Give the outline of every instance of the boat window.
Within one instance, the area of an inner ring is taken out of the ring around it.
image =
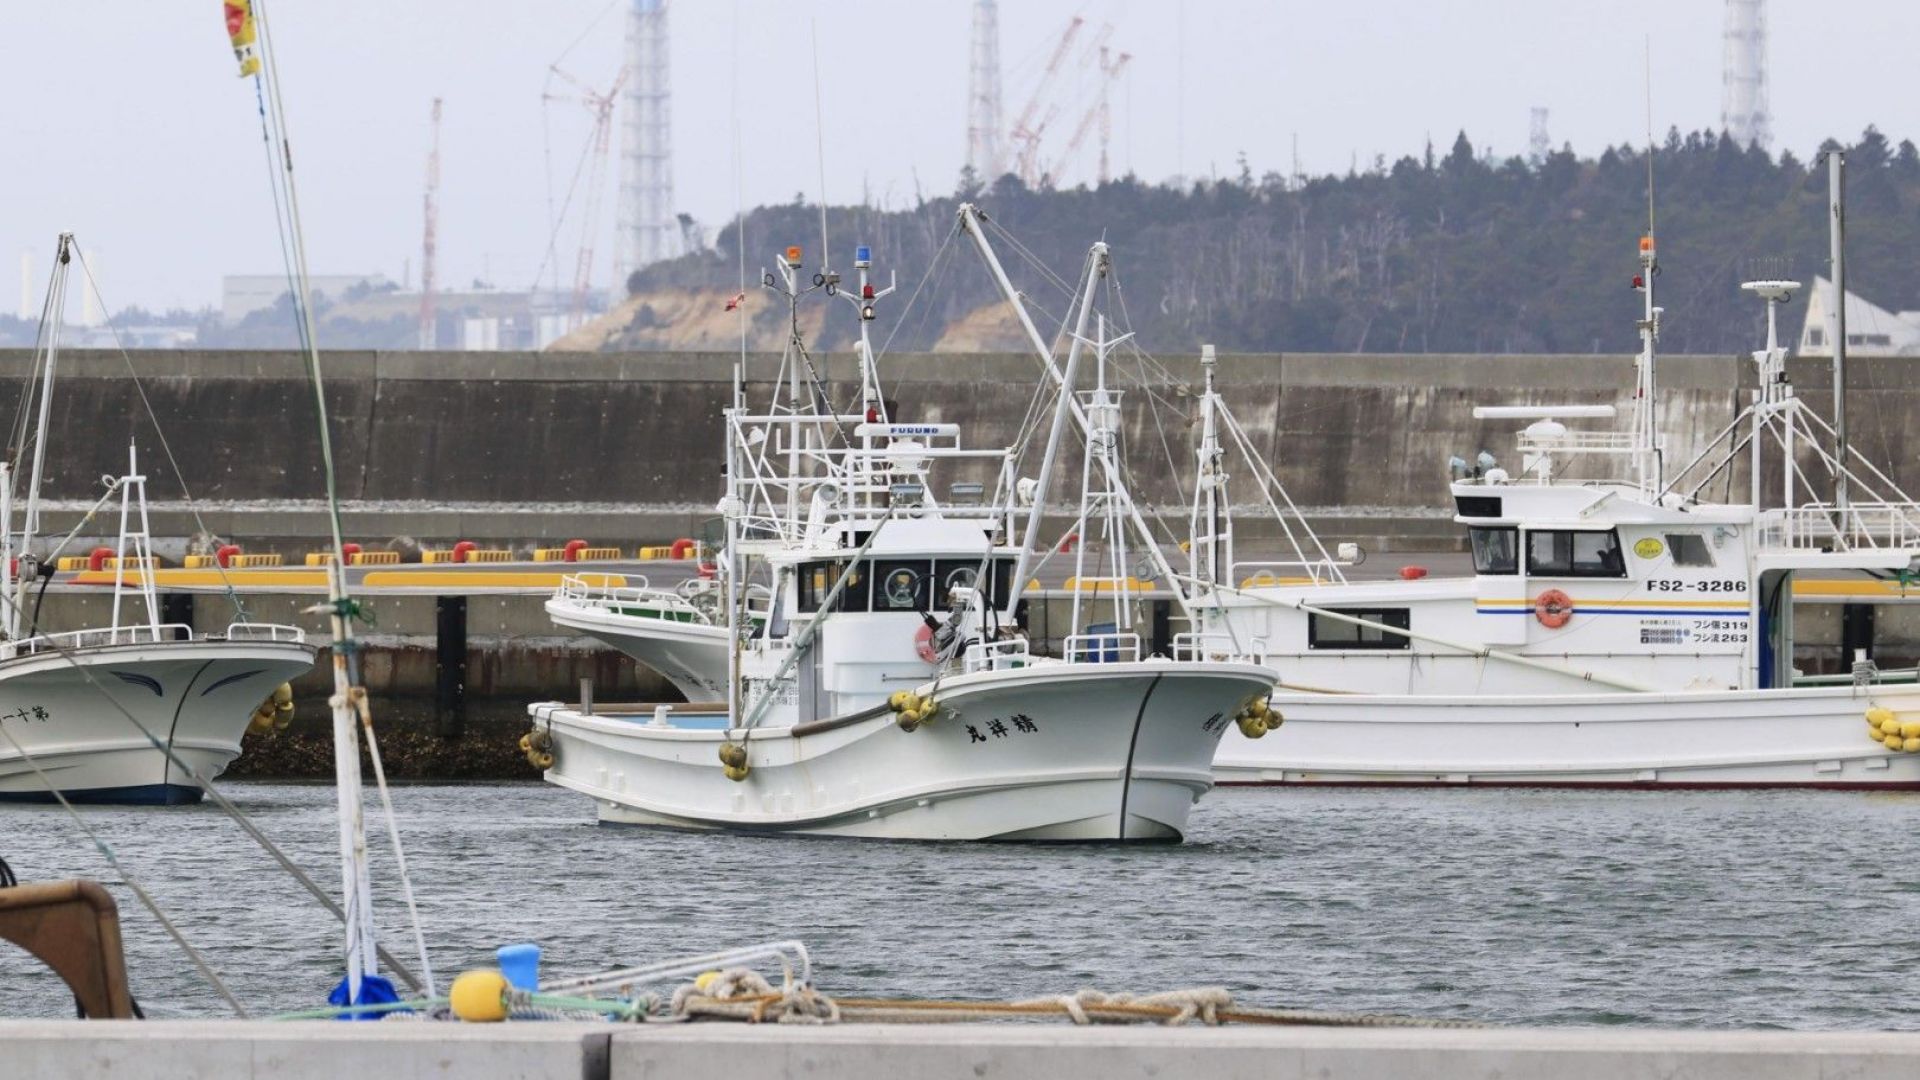
[[[1518,573],[1518,530],[1511,527],[1477,527],[1469,529],[1475,572],[1484,575],[1509,575]]]
[[[935,609],[946,610],[952,606],[951,593],[954,588],[973,588],[990,587],[991,583],[983,583],[979,581],[981,561],[976,559],[941,560],[936,563],[934,589],[932,597]]]
[[[1618,578],[1627,576],[1615,531],[1530,530],[1527,535],[1528,573],[1541,576]]]
[[[1456,496],[1457,513],[1463,517],[1500,517],[1502,513],[1502,499],[1498,496]]]
[[[1665,534],[1667,547],[1671,554],[1674,565],[1684,567],[1711,567],[1715,564],[1706,538],[1698,534],[1684,533],[1680,534]]]
[[[1359,625],[1315,612],[1309,612],[1309,649],[1371,650],[1404,650],[1409,648],[1410,639],[1377,626]],[[1410,628],[1410,610],[1405,608],[1327,608],[1330,613],[1345,615],[1404,630]]]
[[[874,599],[874,611],[928,611],[930,564],[924,561],[875,561],[876,585]]]
[[[815,612],[831,593],[847,566],[844,561],[806,563],[801,567],[798,610],[802,612]],[[868,611],[868,575],[863,565],[854,571],[835,606],[835,610],[857,612]]]

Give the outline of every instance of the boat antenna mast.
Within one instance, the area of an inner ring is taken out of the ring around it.
[[[1663,448],[1659,438],[1657,361],[1656,348],[1662,309],[1656,305],[1654,284],[1659,272],[1655,236],[1655,145],[1653,136],[1650,45],[1650,36],[1646,44],[1645,79],[1647,170],[1646,190],[1648,227],[1639,244],[1639,272],[1633,277],[1633,287],[1643,295],[1643,312],[1637,324],[1642,346],[1636,360],[1635,410],[1631,440],[1635,479],[1643,494],[1651,496],[1663,489]]]
[[[1200,400],[1201,439],[1198,454],[1197,479],[1190,518],[1188,556],[1190,577],[1211,587],[1225,583],[1234,560],[1231,513],[1227,493],[1227,475],[1224,469],[1224,451],[1219,438],[1219,398],[1215,383],[1217,355],[1214,344],[1203,344],[1200,361],[1203,377],[1203,390]]]

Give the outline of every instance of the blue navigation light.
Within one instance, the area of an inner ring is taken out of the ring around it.
[[[870,246],[861,245],[856,247],[855,259],[856,267],[861,267],[870,266],[872,260]]]

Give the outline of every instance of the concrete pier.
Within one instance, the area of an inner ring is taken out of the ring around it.
[[[1854,1080],[1903,1080],[1920,1074],[1920,1033],[1689,1032],[1610,1028],[1451,1030],[1297,1027],[1075,1027],[1046,1025],[804,1026],[710,1024],[630,1026],[560,1023],[465,1025],[402,1022],[328,1023],[0,1021],[0,1044],[9,1080],[232,1078],[248,1080],[338,1080],[342,1077],[446,1077],[464,1080],[663,1080],[716,1075],[817,1080],[945,1080],[1121,1080],[1191,1077],[1213,1080],[1633,1080],[1787,1080],[1844,1077]]]

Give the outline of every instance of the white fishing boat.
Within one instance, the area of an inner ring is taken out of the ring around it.
[[[46,634],[33,624],[41,575],[52,575],[59,548],[40,543],[40,495],[72,237],[62,235],[47,307],[46,330],[36,368],[39,396],[33,463],[21,528],[13,531],[11,471],[0,463],[0,568],[18,565],[18,574],[0,574],[0,800],[50,800],[56,789],[72,802],[196,803],[204,791],[196,779],[217,777],[240,753],[242,739],[262,706],[270,716],[276,690],[313,665],[316,651],[297,627],[237,620],[219,634],[199,634],[189,625],[160,622],[160,605],[146,567],[154,566],[148,533],[144,479],[130,447],[128,474],[111,481],[95,510],[117,497],[120,509],[109,626]]]
[[[1767,347],[1753,354],[1758,383],[1751,403],[1698,457],[1669,478],[1657,429],[1655,253],[1651,236],[1642,241],[1640,286],[1646,293],[1633,422],[1628,432],[1571,431],[1564,420],[1612,416],[1611,406],[1478,409],[1476,416],[1533,421],[1519,436],[1523,465],[1516,476],[1485,462],[1450,486],[1458,522],[1467,530],[1476,573],[1466,579],[1347,582],[1332,559],[1301,583],[1247,582],[1232,557],[1230,528],[1196,529],[1194,545],[1217,562],[1191,577],[1206,639],[1216,653],[1262,659],[1284,673],[1272,706],[1286,718],[1279,733],[1258,743],[1227,736],[1215,767],[1222,783],[1920,787],[1920,685],[1884,681],[1864,658],[1844,685],[1795,685],[1792,585],[1798,575],[1889,575],[1911,571],[1920,555],[1920,507],[1794,395],[1774,317],[1798,283],[1766,280],[1745,285],[1767,304]],[[1572,462],[1617,462],[1610,479],[1574,480],[1561,471]],[[1708,492],[1746,487],[1745,503],[1710,502]],[[1833,484],[1833,499],[1815,498],[1815,478]]]
[[[693,578],[674,589],[651,588],[643,579],[635,585],[624,576],[619,585],[610,584],[604,575],[567,575],[552,598],[545,602],[545,611],[556,626],[598,639],[665,677],[690,702],[720,701],[726,693],[728,662],[728,634],[720,590],[712,579]]]
[[[913,839],[1178,840],[1194,802],[1212,786],[1212,755],[1226,727],[1259,730],[1274,672],[1249,662],[1197,660],[1183,641],[1175,658],[1147,657],[1133,625],[1123,543],[1111,543],[1110,622],[1091,624],[1092,606],[1078,610],[1061,659],[1035,656],[1008,616],[1033,562],[1047,482],[1069,420],[1088,434],[1080,525],[1117,539],[1139,520],[1119,475],[1117,394],[1104,386],[1105,336],[1087,337],[1108,257],[1104,243],[1092,249],[1063,371],[1039,345],[1051,385],[1061,388],[1037,481],[1016,482],[1019,448],[966,448],[957,424],[895,422],[883,413],[872,352],[862,337],[858,351],[869,396],[858,410],[832,409],[803,349],[790,349],[774,407],[750,413],[736,396],[727,412],[725,541],[718,566],[728,635],[728,693],[725,705],[614,707],[553,702],[534,705],[527,747],[550,781],[592,797],[603,822],[688,828]],[[801,293],[799,249],[790,249],[767,282],[796,304]],[[1028,325],[969,207],[961,220]],[[1101,368],[1093,390],[1072,393],[1086,345]],[[856,258],[862,323],[873,317],[866,250]],[[998,497],[981,499],[983,475],[997,476]],[[824,269],[815,287],[835,281]]]

